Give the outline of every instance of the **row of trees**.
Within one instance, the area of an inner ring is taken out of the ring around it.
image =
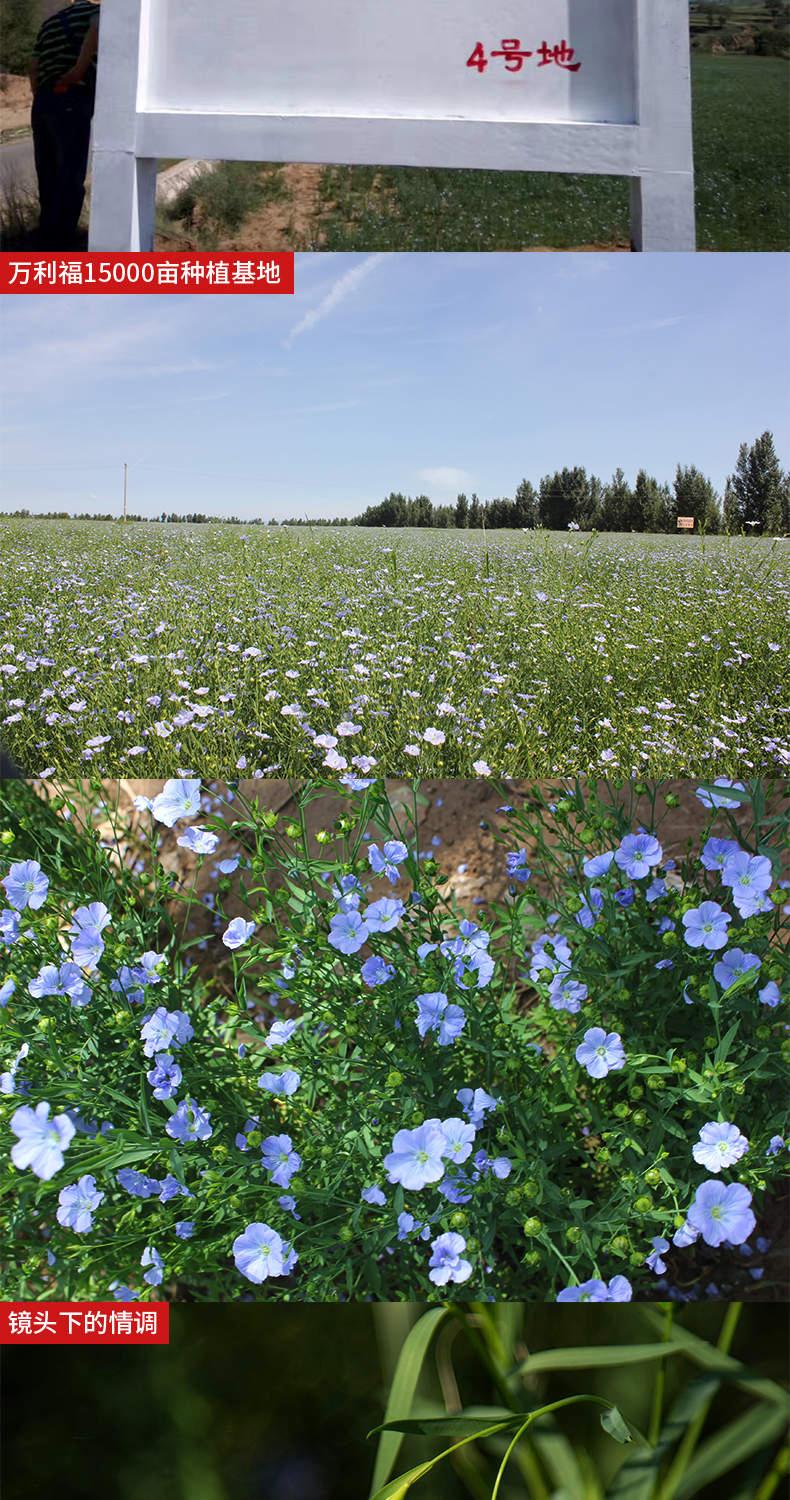
[[[734,473],[728,478],[721,498],[710,480],[695,466],[678,465],[671,487],[640,470],[632,486],[620,467],[607,484],[580,467],[566,468],[544,477],[537,488],[525,478],[513,497],[481,501],[477,495],[459,494],[454,504],[436,505],[425,495],[410,497],[396,491],[354,519],[296,517],[281,521],[218,516],[200,512],[179,513],[162,511],[154,520],[169,523],[244,525],[403,527],[454,529],[531,529],[636,532],[675,532],[679,517],[693,517],[696,529],[713,535],[720,532],[780,535],[790,533],[790,474],[782,471],[771,432],[766,432],[752,444],[741,444]],[[36,514],[39,519],[117,520],[118,515],[54,511]],[[32,516],[27,508],[0,513],[25,518]],[[132,514],[127,519],[140,522],[152,519]]]
[[[727,480],[722,498],[711,482],[696,466],[678,465],[672,487],[640,470],[632,486],[620,467],[607,484],[582,468],[565,468],[543,478],[537,488],[528,480],[523,480],[513,497],[482,501],[475,495],[459,494],[454,504],[434,505],[425,494],[412,498],[393,491],[382,503],[368,508],[354,523],[363,526],[399,526],[468,529],[530,528],[650,532],[676,531],[678,517],[693,517],[697,528],[708,533],[749,531],[756,533],[784,534],[790,530],[790,475],[782,472],[771,432],[766,432],[751,445],[742,443],[734,473]]]

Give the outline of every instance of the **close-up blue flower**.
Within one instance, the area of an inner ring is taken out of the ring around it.
[[[735,1164],[749,1150],[749,1142],[734,1124],[727,1122],[709,1122],[701,1128],[698,1141],[694,1144],[692,1152],[695,1161],[710,1171],[717,1173]]]
[[[688,1213],[688,1222],[692,1230],[700,1235],[706,1244],[715,1248],[721,1245],[726,1241],[734,1245],[744,1244],[756,1228],[756,1219],[751,1207],[752,1197],[749,1191],[744,1185],[737,1183],[726,1184],[720,1180],[711,1179],[703,1182],[697,1190],[691,1207]]]
[[[105,1194],[97,1188],[94,1177],[86,1174],[80,1178],[78,1182],[61,1189],[58,1200],[59,1204],[57,1215],[58,1222],[80,1234],[88,1233],[93,1225],[93,1214],[104,1199]]]
[[[698,907],[684,912],[682,920],[685,931],[685,941],[693,948],[702,947],[710,951],[714,951],[726,946],[728,939],[728,928],[733,918],[715,901],[706,900]]]
[[[28,860],[12,865],[2,883],[8,902],[17,911],[28,909],[32,911],[40,909],[46,901],[50,881],[36,860]]]
[[[34,1107],[22,1106],[15,1111],[10,1120],[10,1128],[17,1139],[11,1150],[11,1159],[16,1167],[22,1170],[28,1168],[43,1181],[48,1181],[63,1167],[64,1154],[75,1134],[75,1128],[67,1114],[61,1113],[50,1118],[50,1105],[46,1102],[40,1102]]]
[[[583,1041],[577,1048],[575,1053],[576,1059],[586,1070],[592,1079],[601,1079],[606,1077],[610,1071],[622,1069],[625,1065],[626,1057],[621,1038],[617,1033],[606,1033],[602,1027],[592,1027],[585,1032]]]

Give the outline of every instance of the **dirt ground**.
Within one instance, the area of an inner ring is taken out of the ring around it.
[[[238,231],[223,238],[222,248],[239,252],[295,250],[300,251],[321,249],[324,242],[324,224],[336,212],[336,204],[322,195],[321,188],[325,167],[313,164],[296,163],[283,165],[280,172],[287,193],[282,199],[267,202],[260,208],[250,213]],[[194,237],[180,228],[170,236],[161,228],[157,235],[156,249],[166,251],[199,247]],[[586,244],[575,247],[576,252],[630,251],[630,244],[624,242],[615,244]],[[554,253],[551,246],[529,247],[533,253]],[[372,195],[376,194],[377,186],[374,182]]]
[[[14,132],[29,127],[30,121],[31,97],[30,84],[26,77],[0,72],[0,139],[5,138],[6,132]]]
[[[495,842],[494,834],[506,821],[498,811],[502,803],[502,792],[484,780],[439,780],[421,782],[418,813],[420,849],[429,848],[459,906],[471,914],[484,902],[502,900],[508,889],[503,847]],[[664,853],[679,860],[685,855],[689,842],[696,845],[709,816],[695,795],[696,782],[678,781],[662,784],[662,794],[673,793],[678,797],[680,806],[662,811],[661,836]],[[135,844],[142,817],[134,808],[135,796],[155,797],[163,784],[157,781],[125,781],[108,784],[108,802],[118,802],[124,822],[128,819],[131,845]],[[287,818],[296,811],[292,787],[285,781],[263,780],[242,784],[243,796]],[[306,821],[316,851],[315,835],[321,828],[329,829],[348,803],[330,792],[308,806]],[[183,880],[191,880],[196,858],[177,844],[180,829],[163,830],[162,861]],[[395,807],[410,815],[413,795],[408,784],[392,782],[388,786]],[[197,875],[197,893],[213,889],[210,860]],[[507,794],[517,807],[529,784],[512,782]],[[649,819],[649,802],[643,798],[637,803],[636,821]],[[216,859],[236,850],[230,839],[217,853]],[[408,827],[408,816],[402,825]]]

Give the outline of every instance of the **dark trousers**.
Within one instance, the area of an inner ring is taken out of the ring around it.
[[[40,228],[42,248],[53,250],[73,249],[84,199],[94,101],[93,92],[83,88],[75,88],[59,96],[47,89],[40,89],[34,97],[31,119],[40,205]]]

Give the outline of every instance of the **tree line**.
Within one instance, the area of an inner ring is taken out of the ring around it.
[[[530,529],[668,533],[677,531],[679,517],[693,518],[695,530],[709,534],[736,533],[783,535],[790,533],[790,474],[781,468],[772,434],[768,430],[751,444],[741,444],[735,467],[720,496],[711,481],[695,465],[678,465],[671,486],[640,470],[632,486],[621,468],[605,483],[582,467],[564,468],[544,477],[536,487],[526,478],[519,485],[513,498],[480,499],[477,495],[459,494],[453,503],[436,505],[426,495],[408,496],[396,491],[355,518],[294,517],[283,520],[214,515],[193,511],[183,513],[162,511],[156,518],[129,514],[129,521],[153,523],[222,524],[247,527],[258,526],[405,527],[472,530]],[[117,521],[117,514],[57,511],[31,513],[28,508],[0,512],[18,518]]]
[[[537,488],[526,478],[519,485],[513,497],[481,501],[476,494],[460,493],[453,504],[434,505],[426,495],[410,497],[394,491],[379,505],[373,505],[351,523],[360,526],[400,526],[451,529],[570,529],[625,532],[675,532],[679,517],[694,518],[695,528],[709,534],[741,532],[784,534],[790,531],[790,475],[782,470],[771,432],[766,432],[752,444],[742,443],[735,468],[720,497],[711,481],[695,465],[678,465],[671,487],[640,469],[633,486],[619,467],[610,481],[604,482],[581,467],[564,468],[542,478]]]

